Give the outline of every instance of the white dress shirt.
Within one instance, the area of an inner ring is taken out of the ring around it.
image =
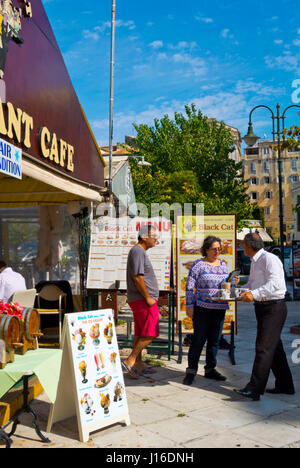
[[[27,290],[25,280],[21,274],[14,272],[11,268],[7,267],[3,271],[0,275],[0,299],[3,303],[7,303],[8,301],[15,292],[18,291]]]
[[[246,286],[251,292],[254,298],[254,300],[259,302],[273,300],[284,299],[286,291],[286,286],[283,266],[281,261],[277,256],[262,249],[261,248],[252,258],[249,280]]]

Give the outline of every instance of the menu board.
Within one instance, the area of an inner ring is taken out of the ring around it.
[[[293,299],[296,300],[300,300],[300,241],[294,240],[292,243],[292,248],[293,270]]]
[[[159,244],[147,252],[153,267],[159,286],[159,291],[168,291],[170,287],[171,257],[172,233],[172,222],[164,218],[156,218],[148,219],[136,217],[132,219],[128,217],[118,218],[101,217],[94,220],[92,224],[91,242],[89,258],[89,264],[87,282],[87,289],[107,290],[115,288],[116,281],[119,281],[119,289],[123,290],[127,289],[126,279],[127,261],[129,251],[138,241],[138,235],[141,225],[150,224],[156,228],[159,235]]]
[[[63,336],[63,361],[57,399],[50,413],[50,428],[53,423],[71,416],[76,412],[80,437],[80,440],[84,442],[88,441],[90,433],[124,420],[128,426],[130,424],[126,394],[112,310],[107,310],[84,312],[73,314],[66,314],[65,318]],[[67,393],[73,388],[73,395]]]
[[[223,248],[220,258],[226,262],[229,272],[235,269],[236,261],[236,215],[206,215],[202,216],[183,216],[177,218],[176,257],[177,255],[176,270],[177,296],[177,322],[182,321],[182,330],[183,334],[193,334],[193,320],[186,315],[186,284],[189,272],[196,260],[202,258],[201,249],[204,240],[208,235],[213,235],[221,239]],[[236,303],[230,302],[229,309],[226,313],[223,332],[226,335],[231,333],[231,323],[236,321]]]

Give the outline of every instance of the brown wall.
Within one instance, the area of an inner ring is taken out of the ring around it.
[[[44,9],[40,0],[31,0],[33,18],[22,18],[22,28],[19,34],[25,41],[20,47],[11,40],[7,57],[4,80],[6,84],[6,90],[7,102],[11,102],[15,108],[19,107],[34,119],[34,128],[31,134],[31,142],[32,146],[28,152],[37,159],[43,161],[61,171],[86,182],[100,186],[104,186],[104,170],[103,165],[81,111],[79,102],[65,66],[63,59]],[[39,131],[42,126],[47,127],[51,133],[55,132],[58,139],[62,138],[66,142],[75,147],[74,164],[75,168],[73,174],[41,156],[38,137]],[[20,6],[19,2],[15,0],[13,5]]]

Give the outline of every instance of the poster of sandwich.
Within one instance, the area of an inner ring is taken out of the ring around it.
[[[201,249],[204,240],[208,235],[213,235],[221,239],[223,249],[220,258],[224,260],[228,268],[229,272],[235,269],[236,263],[236,215],[206,215],[202,216],[185,216],[177,218],[176,259],[177,306],[177,322],[182,321],[182,332],[185,334],[193,334],[193,320],[186,315],[186,284],[190,270],[196,260],[202,258]],[[236,304],[230,301],[229,308],[226,314],[223,332],[226,335],[231,333],[231,323],[236,321]]]

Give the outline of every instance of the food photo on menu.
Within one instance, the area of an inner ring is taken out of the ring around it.
[[[117,342],[115,338],[114,327],[112,319],[112,314],[109,310],[109,313],[96,315],[91,319],[89,313],[82,316],[81,321],[70,320],[70,333],[72,349],[72,353],[74,358],[75,376],[78,393],[79,403],[79,407],[85,424],[94,424],[104,418],[109,418],[114,415],[119,411],[128,411],[122,371],[119,361],[118,348]]]

